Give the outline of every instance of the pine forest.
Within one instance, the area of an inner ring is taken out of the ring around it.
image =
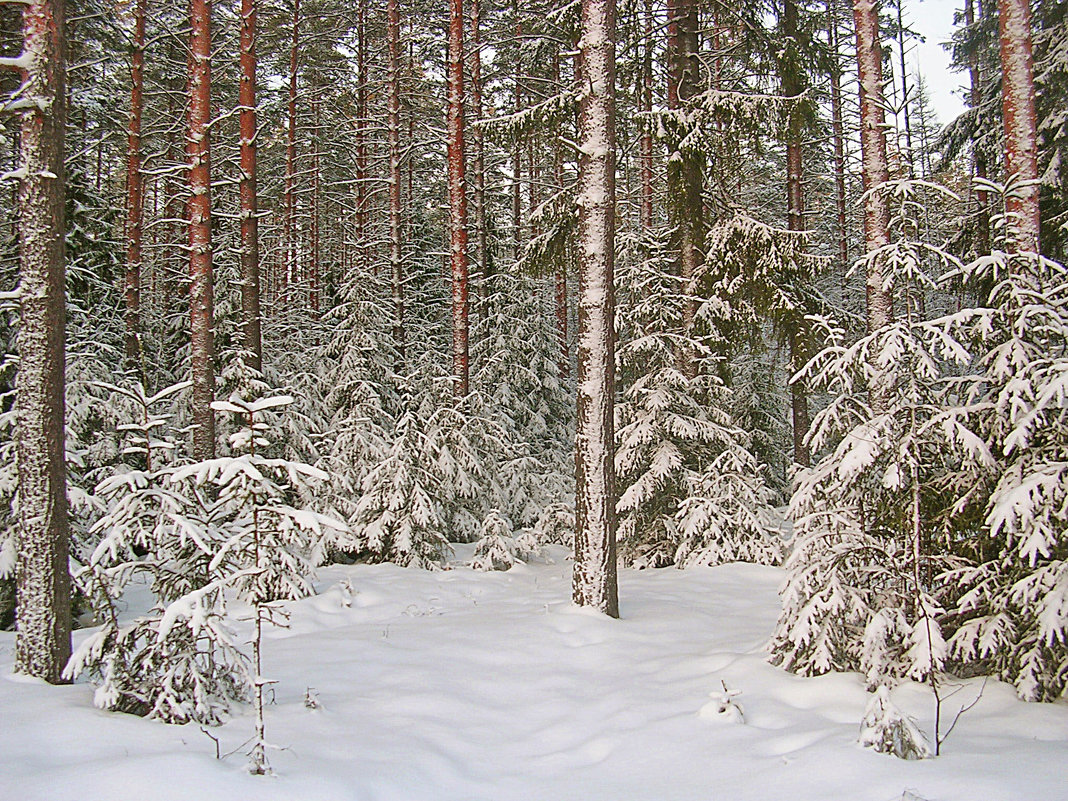
[[[17,0],[0,6],[0,628],[0,800],[135,799],[734,801],[991,801],[1063,797],[1068,722],[1068,3],[1051,0]]]

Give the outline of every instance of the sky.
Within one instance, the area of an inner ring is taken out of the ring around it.
[[[951,38],[955,10],[963,7],[963,0],[906,0],[904,7],[906,25],[924,36],[925,42],[916,44],[907,58],[910,72],[918,69],[924,77],[932,104],[941,123],[945,125],[965,109],[961,91],[967,79],[966,73],[952,71],[950,65],[950,54],[941,46]]]

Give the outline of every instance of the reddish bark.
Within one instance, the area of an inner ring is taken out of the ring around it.
[[[464,81],[463,33],[464,27],[463,0],[450,0],[450,14],[448,68],[447,160],[450,219],[450,263],[452,279],[453,363],[455,394],[459,397],[467,396],[469,388],[468,274],[467,255],[464,132],[463,106],[464,96]]]
[[[579,81],[579,125],[578,204],[579,310],[576,439],[576,527],[574,547],[573,600],[577,605],[593,607],[612,617],[619,617],[616,569],[616,491],[614,467],[614,403],[615,381],[614,335],[615,126],[614,111],[615,77],[615,0],[582,0]]]
[[[70,580],[68,570],[69,537],[65,457],[65,389],[64,159],[65,85],[64,3],[60,0],[28,0],[23,9],[23,53],[28,57],[20,97],[34,102],[21,111],[20,137],[19,226],[19,283],[20,325],[18,336],[19,359],[16,395],[19,509],[17,538],[15,671],[59,684],[71,650]]]
[[[389,190],[389,251],[394,309],[393,334],[394,344],[400,360],[404,360],[404,304],[401,259],[401,183],[400,124],[400,41],[400,28],[398,0],[387,0],[388,78],[389,89],[388,110]]]
[[[854,0],[854,16],[857,45],[858,73],[860,88],[860,114],[862,157],[862,176],[865,193],[864,226],[866,249],[868,254],[889,244],[889,210],[885,192],[872,191],[889,180],[883,107],[881,94],[882,78],[878,15],[875,0]],[[893,316],[891,295],[882,267],[877,259],[869,259],[866,279],[868,331],[872,332],[890,323]]]
[[[214,413],[210,406],[214,400],[213,277],[211,227],[210,158],[209,122],[211,118],[210,25],[210,0],[191,0],[191,36],[189,131],[187,143],[190,191],[187,209],[189,223],[190,279],[191,368],[193,403],[193,457],[200,460],[213,458],[215,453]]]
[[[262,369],[262,354],[260,296],[260,275],[258,229],[256,114],[256,77],[257,59],[255,45],[257,12],[255,0],[241,0],[240,55],[241,78],[239,89],[240,119],[240,160],[241,172],[239,184],[241,215],[240,233],[241,237],[242,323],[244,346],[250,354],[250,366],[257,370]]]
[[[131,101],[128,132],[127,185],[127,251],[125,285],[126,321],[125,354],[127,369],[141,375],[140,310],[140,288],[143,259],[143,224],[144,188],[142,170],[141,135],[144,97],[143,88],[146,0],[137,0],[134,6],[134,36],[131,57]]]
[[[1000,53],[1002,72],[1002,103],[1005,139],[1005,176],[1024,184],[1006,197],[1005,205],[1011,228],[1010,247],[1020,252],[1040,252],[1040,228],[1035,97],[1029,0],[998,0]]]

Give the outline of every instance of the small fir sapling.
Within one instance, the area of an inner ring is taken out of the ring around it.
[[[742,694],[741,690],[728,688],[725,682],[721,680],[721,690],[713,690],[709,695],[714,699],[703,706],[699,713],[701,717],[715,720],[726,723],[740,724],[745,722],[744,717],[744,707],[735,699]]]
[[[262,720],[261,636],[263,623],[273,621],[280,611],[272,603],[278,599],[302,597],[312,591],[307,579],[327,542],[344,535],[344,524],[291,504],[300,490],[327,477],[312,466],[259,454],[269,446],[265,426],[255,416],[287,404],[288,398],[269,397],[248,404],[237,397],[215,404],[215,410],[246,416],[246,426],[232,436],[232,447],[241,455],[176,466],[162,464],[159,434],[165,421],[150,416],[133,430],[130,452],[144,457],[145,469],[126,470],[102,482],[98,492],[107,502],[107,512],[97,525],[102,538],[80,579],[103,598],[105,626],[83,644],[67,668],[70,676],[87,670],[103,680],[96,699],[103,707],[145,714],[171,722],[216,723],[253,688],[257,699],[257,737],[253,749],[253,770],[266,770]],[[152,613],[128,623],[119,619],[114,602],[133,579],[144,575],[158,601]],[[254,606],[253,659],[251,665],[235,643],[227,595]],[[145,409],[180,385],[145,400]]]
[[[932,756],[931,747],[926,737],[916,724],[892,702],[888,688],[884,685],[880,685],[871,696],[861,723],[858,741],[863,746],[907,760],[925,759]]]
[[[933,267],[958,264],[952,256],[919,238],[923,193],[946,191],[923,182],[904,180],[882,185],[896,209],[892,222],[898,240],[859,260],[878,259],[891,274],[899,308],[896,319],[847,346],[842,330],[828,324],[829,343],[803,370],[811,385],[828,389],[832,401],[814,418],[808,441],[814,452],[824,454],[811,469],[798,472],[789,510],[794,522],[794,546],[786,562],[787,578],[781,593],[784,605],[772,643],[773,661],[806,676],[834,670],[860,670],[871,687],[905,677],[921,679],[943,666],[946,656],[940,627],[945,616],[940,595],[946,588],[929,580],[953,563],[952,556],[934,549],[930,531],[942,521],[940,506],[961,465],[989,466],[992,457],[982,441],[944,411],[947,369],[967,363],[967,350],[935,321],[925,320],[919,302],[921,294],[936,287]]]
[[[490,571],[504,571],[510,569],[518,560],[518,551],[511,523],[495,509],[491,509],[481,525],[471,565],[475,570]]]
[[[363,493],[355,506],[351,520],[354,553],[376,561],[392,561],[400,565],[428,568],[439,566],[450,549],[445,535],[446,525],[438,499],[438,479],[424,466],[424,454],[427,449],[427,438],[414,411],[408,410],[399,417],[393,435],[393,441],[385,458],[366,475],[362,484]]]

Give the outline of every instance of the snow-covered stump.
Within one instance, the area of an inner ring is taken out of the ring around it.
[[[579,271],[578,389],[576,433],[576,522],[573,599],[577,605],[594,607],[613,617],[618,617],[616,566],[616,489],[613,463],[614,441],[614,269],[615,137],[614,112],[615,68],[615,4],[613,0],[583,0],[581,10],[580,67],[578,79],[579,107],[578,231]]]

